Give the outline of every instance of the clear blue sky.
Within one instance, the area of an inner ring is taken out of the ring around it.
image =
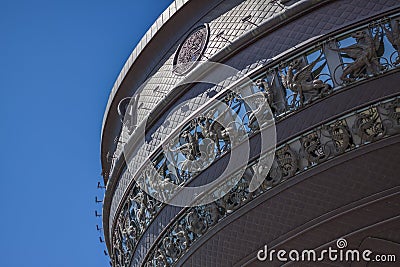
[[[0,123],[0,142],[1,146],[0,161],[0,232],[0,267],[43,267],[108,266],[108,258],[103,255],[104,245],[99,243],[99,234],[94,226],[101,221],[95,218],[93,210],[102,208],[94,203],[96,193],[102,200],[102,193],[95,188],[101,172],[99,155],[101,122],[110,90],[127,57],[150,26],[169,4],[171,0],[140,1],[136,0],[101,1],[0,0],[0,82],[1,86]]]

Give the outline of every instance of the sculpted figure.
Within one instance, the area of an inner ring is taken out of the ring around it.
[[[155,253],[153,260],[154,264],[158,267],[162,267],[169,266],[169,265],[164,252],[162,250],[158,249]]]
[[[312,78],[313,74],[317,76],[320,74],[324,65],[320,66],[315,72],[312,71],[316,64],[321,60],[322,53],[316,60],[309,64],[301,68],[302,59],[297,59],[292,61],[289,65],[286,74],[281,73],[282,82],[285,88],[289,89],[294,93],[293,98],[291,105],[292,107],[295,106],[295,102],[298,95],[300,96],[300,105],[304,105],[304,92],[316,96],[318,96],[328,92],[331,88],[330,85],[325,83],[321,79]]]
[[[273,93],[272,88],[270,88],[269,84],[263,79],[258,79],[256,82],[256,84],[259,88],[263,90],[265,97],[270,105],[273,105],[274,101],[274,97]]]
[[[355,38],[357,43],[343,48],[335,49],[331,48],[331,50],[337,51],[344,54],[355,61],[345,67],[341,76],[340,79],[345,82],[350,82],[362,75],[364,71],[375,74],[381,70],[382,66],[379,62],[378,57],[383,54],[383,46],[379,33],[376,33],[374,37],[365,30],[361,31],[358,31],[352,34],[351,37]]]
[[[177,247],[175,243],[171,237],[167,236],[168,237],[165,237],[163,241],[163,245],[165,252],[166,255],[174,260],[175,260],[180,256],[181,252],[181,250]]]
[[[207,220],[209,225],[213,225],[217,223],[218,221],[222,216],[219,210],[217,205],[213,202],[213,203],[208,204],[205,209],[207,212]]]
[[[263,89],[263,91],[255,93],[251,95],[242,98],[242,100],[248,101],[255,104],[255,109],[250,112],[248,125],[253,131],[258,130],[264,126],[273,119],[272,110],[275,110],[274,101],[272,90],[268,85],[268,83],[261,79],[256,81],[256,85]]]
[[[389,135],[393,134],[398,133],[400,132],[400,99],[396,99],[395,101],[392,101],[388,103],[384,103],[379,106],[379,112],[383,117],[382,123],[383,127],[385,130]]]
[[[180,224],[177,224],[174,229],[175,234],[177,241],[177,245],[183,249],[185,249],[189,246],[190,242],[190,238],[188,234],[186,229]]]
[[[378,140],[376,139],[382,138],[385,133],[381,123],[380,120],[379,115],[376,113],[361,113],[357,115],[352,128],[354,134],[355,133],[360,137],[362,141],[369,141],[367,142]]]
[[[223,141],[225,147],[231,144],[231,140],[235,141],[237,137],[236,135],[231,136],[231,134],[239,133],[235,126],[235,120],[225,127],[220,123],[224,121],[226,115],[231,109],[227,108],[222,112],[214,119],[215,110],[212,110],[205,116],[200,117],[200,121],[203,123],[198,123],[201,129],[202,137],[210,139],[215,143],[217,150],[217,155],[221,155],[222,149],[219,141]]]
[[[192,134],[191,132],[187,130],[181,133],[181,137],[183,137],[186,142],[186,143],[183,144],[178,148],[182,154],[184,154],[185,157],[190,160],[195,160],[196,158],[199,154],[200,150],[199,148],[198,137],[197,133]]]

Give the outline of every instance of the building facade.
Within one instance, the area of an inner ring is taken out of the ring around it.
[[[312,249],[318,252],[335,244],[338,239],[346,242],[346,248],[363,250],[368,248],[376,254],[386,255],[399,253],[400,247],[400,0],[175,0],[156,21],[133,51],[112,88],[103,121],[101,148],[102,173],[106,187],[103,205],[103,223],[104,235],[112,266],[256,266],[273,265],[314,266],[323,264],[310,261],[300,263],[293,259],[265,261],[259,259],[258,252],[267,246],[269,250]],[[221,197],[199,204],[206,196],[193,194],[193,205],[166,205],[176,192],[169,185],[198,186],[212,182],[224,172],[234,154],[244,143],[249,149],[248,162],[236,164],[229,175],[235,182],[227,189],[220,183],[204,194],[222,193]],[[273,154],[260,149],[264,138],[272,128],[275,133]],[[328,266],[348,266],[367,263],[344,261],[324,261]],[[230,67],[229,71],[216,73],[219,65],[209,65],[210,61]],[[153,184],[149,180],[154,171],[164,183]],[[255,176],[260,182],[254,190],[249,185]],[[201,149],[207,149],[209,156],[205,159]]]

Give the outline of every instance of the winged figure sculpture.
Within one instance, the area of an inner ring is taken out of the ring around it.
[[[304,101],[304,93],[308,93],[312,95],[317,96],[322,94],[330,90],[331,86],[325,83],[320,79],[316,79],[326,64],[326,62],[319,67],[313,71],[313,69],[316,65],[322,58],[322,52],[321,55],[311,63],[301,68],[302,59],[298,59],[294,60],[289,64],[286,74],[281,73],[282,82],[284,87],[291,90],[294,93],[293,98],[291,105],[294,106],[298,95],[300,96],[300,105],[303,105]]]
[[[369,73],[376,73],[380,71],[383,67],[380,63],[378,58],[383,55],[384,49],[382,35],[377,33],[373,36],[365,30],[355,32],[350,36],[357,40],[355,44],[342,48],[335,49],[330,47],[330,49],[344,54],[343,57],[347,57],[353,59],[353,62],[344,67],[343,72],[340,79],[345,82],[350,82],[359,77],[366,72]]]

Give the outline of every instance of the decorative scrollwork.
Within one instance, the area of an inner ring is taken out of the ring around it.
[[[248,116],[248,126],[250,130],[254,132],[259,130],[265,127],[275,119],[271,111],[270,107],[274,102],[272,93],[270,88],[263,86],[260,87],[263,91],[242,98],[242,100],[246,100],[248,104],[249,103],[253,104],[255,108],[250,113]]]
[[[365,112],[357,114],[355,120],[353,127],[353,132],[358,135],[362,139],[360,140],[370,142],[381,138],[385,135],[385,131],[383,127],[378,113],[375,108]]]
[[[152,261],[152,262],[154,265],[151,264],[150,266],[163,267],[168,266],[169,264],[167,260],[167,258],[165,252],[161,249],[157,249],[157,250]]]
[[[397,66],[400,62],[400,56],[399,58],[400,52],[400,23],[399,25],[400,20],[398,19],[394,19],[391,25],[391,30],[390,30],[384,25],[382,25],[382,28],[385,33],[387,38],[392,45],[395,50],[396,48],[396,50],[393,54],[397,53],[397,55],[393,61],[391,58],[391,63]]]
[[[208,226],[207,223],[206,219],[202,217],[200,213],[196,210],[193,210],[187,214],[186,219],[188,227],[188,231],[189,230],[197,235],[201,235],[206,231]]]
[[[263,157],[259,158],[256,163],[247,168],[252,172],[258,172],[264,175],[265,179],[264,183],[258,193],[253,194],[247,191],[249,181],[246,177],[246,172],[236,186],[222,198],[209,204],[197,207],[188,208],[186,212],[182,213],[181,217],[176,219],[175,223],[165,235],[163,240],[167,240],[168,248],[163,242],[159,243],[157,249],[150,253],[148,262],[155,263],[160,256],[160,249],[166,251],[167,248],[171,250],[166,259],[162,258],[162,262],[167,262],[164,266],[174,265],[197,239],[204,235],[221,219],[228,216],[244,205],[250,200],[267,191],[278,184],[293,176],[298,172],[302,172],[323,162],[349,150],[354,147],[353,136],[359,133],[350,132],[345,121],[354,121],[354,125],[360,125],[357,121],[361,114],[368,114],[373,110],[371,117],[376,116],[377,112],[376,107],[390,107],[390,109],[397,107],[400,102],[400,97],[397,98],[377,104],[373,107],[362,110],[357,114],[352,113],[339,120],[333,121],[321,126],[305,135],[294,139],[279,147],[275,155],[275,163],[267,174],[262,171],[262,163]],[[300,146],[305,150],[298,155],[293,148]],[[365,137],[359,145],[369,144],[369,141]],[[170,245],[172,240],[176,241],[174,246]],[[386,134],[394,134],[394,132],[387,131]],[[330,151],[328,147],[332,146],[334,150]],[[153,264],[149,266],[157,266],[159,265]],[[391,116],[386,111],[386,115]],[[276,182],[271,182],[273,178]],[[375,141],[378,139],[369,139]],[[300,156],[303,160],[299,159]]]
[[[222,151],[227,151],[230,147],[230,139],[229,130],[224,127],[218,120],[218,119],[219,118],[215,119],[210,118],[211,116],[209,117],[201,117],[201,119],[199,125],[201,129],[201,137],[204,139],[209,139],[213,141],[217,150],[217,156],[221,155]],[[209,112],[212,114],[214,111]],[[223,145],[220,145],[222,141]],[[207,149],[208,152],[211,149]],[[211,156],[214,153],[210,153]]]
[[[398,99],[395,101],[390,102],[386,103],[383,103],[380,105],[378,107],[379,112],[383,119],[382,120],[382,125],[384,129],[388,134],[392,134],[399,133],[400,131],[400,100]]]
[[[176,225],[174,230],[173,231],[176,242],[177,245],[180,250],[186,250],[189,246],[191,242],[191,239],[188,234],[183,225],[178,224],[180,225]]]
[[[186,39],[182,42],[177,51],[174,58],[173,67],[174,67],[173,72],[178,75],[183,75],[187,73],[190,69],[194,67],[195,63],[200,59],[206,47],[208,40],[209,36],[209,32],[208,25],[202,25],[191,32]]]

